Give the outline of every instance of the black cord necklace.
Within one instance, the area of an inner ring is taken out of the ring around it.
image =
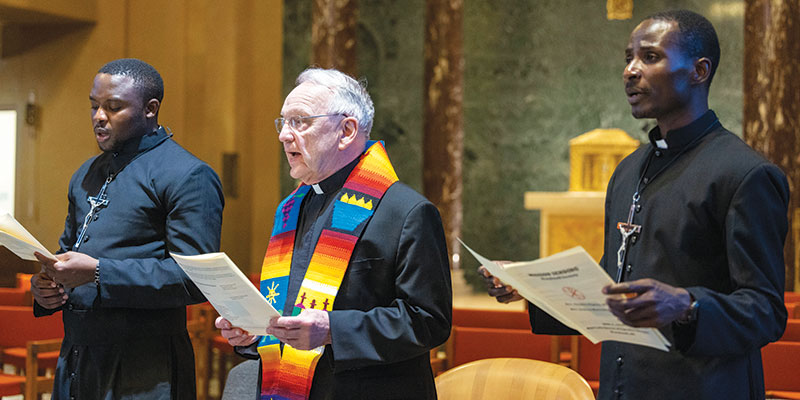
[[[172,134],[169,128],[165,127],[167,135],[145,150],[138,153],[116,170],[116,172],[110,171],[107,178],[96,196],[88,196],[87,201],[90,205],[90,209],[86,215],[82,226],[76,241],[72,248],[72,251],[78,251],[80,245],[84,242],[87,229],[95,214],[103,207],[107,207],[109,202],[107,192],[108,186],[125,167],[132,162],[151,149],[155,147],[164,141],[172,137]]]

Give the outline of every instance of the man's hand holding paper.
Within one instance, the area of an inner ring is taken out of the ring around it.
[[[212,253],[200,255],[187,256],[170,253],[176,262],[203,293],[208,300],[224,318],[222,325],[231,330],[230,335],[237,336],[235,329],[259,335],[265,335],[271,318],[281,316],[273,306],[244,275],[225,253]]]
[[[609,295],[606,301],[611,312],[627,325],[635,327],[649,327],[658,328],[682,318],[690,307],[692,302],[691,294],[685,289],[671,286],[653,279],[642,279],[633,281],[613,284],[603,287],[603,293]],[[613,296],[616,294],[627,294],[630,296]]]
[[[43,272],[55,282],[60,285],[67,288],[72,288],[94,281],[95,273],[99,260],[82,253],[74,252],[71,251],[63,254],[56,255],[55,259],[51,259],[44,255],[38,252],[34,253],[37,258],[43,267]]]
[[[221,330],[221,335],[233,346],[248,346],[256,341],[258,337],[257,335],[252,335],[247,331],[232,325],[230,321],[221,316],[216,319],[215,324],[216,327]]]
[[[300,350],[309,350],[331,343],[330,326],[329,316],[327,311],[311,309],[306,309],[297,316],[290,316],[274,317],[270,319],[269,326],[263,334],[273,335],[280,341]],[[233,346],[247,346],[253,343],[258,339],[257,335],[235,326],[229,321],[222,317],[218,317],[215,322],[215,326],[221,330],[221,335]]]
[[[483,279],[487,286],[487,291],[490,296],[495,298],[498,302],[506,304],[524,299],[513,287],[504,283],[499,279],[495,277],[487,270],[485,266],[481,265],[478,269],[478,273]],[[507,263],[507,261],[494,261],[499,264]]]
[[[603,288],[603,293],[608,295],[606,302],[610,310],[621,322],[633,327],[649,327],[658,328],[679,319],[685,314],[691,303],[691,297],[685,289],[675,287],[650,279],[608,285]],[[483,265],[478,268],[478,272],[486,284],[488,294],[499,302],[505,304],[525,299],[511,286],[506,284],[495,277]],[[510,261],[494,261],[498,264],[506,264]]]
[[[531,262],[499,263],[489,260],[473,251],[465,245],[466,249],[471,252],[493,277],[481,271],[490,293],[502,301],[512,301],[515,296],[514,291],[568,327],[577,330],[593,342],[612,340],[642,345],[668,351],[669,344],[660,332],[651,328],[628,327],[609,310],[608,299],[602,288],[613,283],[611,279],[583,249],[578,247]],[[637,288],[625,287],[615,287],[612,294],[634,291]],[[633,303],[645,308],[647,299],[640,303]],[[635,317],[640,318],[638,308]]]
[[[279,340],[289,345],[294,348],[302,350],[309,350],[331,343],[330,324],[328,312],[323,310],[309,309],[305,309],[299,315],[291,317],[286,316],[274,318],[270,321],[270,325],[267,329],[267,333],[273,335]]]

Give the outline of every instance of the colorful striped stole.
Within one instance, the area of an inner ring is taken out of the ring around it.
[[[334,200],[330,219],[326,221],[316,245],[291,315],[297,315],[305,308],[331,310],[337,293],[357,242],[387,189],[398,180],[382,142],[369,141],[365,152]],[[324,350],[324,346],[305,351],[296,349],[284,344],[282,354],[280,343],[273,335],[262,336],[258,346],[262,367],[261,400],[292,400],[308,398],[316,365]],[[301,185],[278,206],[275,216],[273,229],[262,267],[260,288],[263,295],[282,313],[285,302],[299,213],[303,198],[308,192],[311,186]]]

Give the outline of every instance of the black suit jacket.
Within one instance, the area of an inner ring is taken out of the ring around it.
[[[49,310],[34,303],[35,315],[48,315],[62,309],[65,333],[55,374],[53,399],[150,398],[168,397],[176,392],[178,399],[195,399],[194,355],[186,329],[186,305],[206,301],[201,292],[169,255],[169,251],[189,255],[218,251],[224,201],[219,178],[211,168],[170,139],[163,127],[152,133],[126,141],[122,150],[116,153],[106,152],[85,162],[74,174],[69,185],[69,206],[63,233],[59,241],[59,254],[74,249],[85,216],[89,210],[88,196],[96,196],[111,170],[119,173],[107,187],[108,205],[100,209],[88,227],[78,251],[99,259],[100,285],[91,282],[69,290],[69,299],[63,307]],[[128,374],[119,371],[141,371]]]
[[[660,327],[661,331],[673,345],[669,352],[613,341],[603,342],[598,399],[764,399],[764,385],[760,348],[781,336],[788,316],[782,300],[784,277],[783,246],[787,232],[788,183],[783,172],[745,144],[741,139],[715,123],[716,115],[710,112],[686,127],[670,132],[666,137],[690,142],[708,126],[716,127],[685,150],[672,144],[658,156],[652,144],[644,146],[627,157],[619,164],[608,186],[605,211],[605,256],[600,263],[612,277],[616,272],[616,252],[622,240],[615,224],[627,218],[634,193],[647,157],[679,157],[643,190],[634,221],[643,227],[636,241],[631,241],[628,252],[624,281],[652,278],[673,286],[686,288],[698,302],[697,321],[684,325],[673,323]],[[558,332],[558,326],[539,310],[531,310],[531,321],[537,334]]]
[[[445,342],[450,333],[452,312],[452,296],[447,249],[440,217],[435,206],[403,183],[397,182],[388,189],[357,244],[330,314],[332,344],[327,346],[317,366],[310,395],[310,399],[435,399],[436,395],[429,357],[430,350]],[[323,224],[317,224],[313,237],[314,242],[319,238]],[[329,218],[332,207],[328,208],[320,218]],[[246,353],[253,354],[256,346],[251,346]]]

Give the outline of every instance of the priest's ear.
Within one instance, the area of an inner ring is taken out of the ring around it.
[[[351,145],[357,141],[359,134],[359,129],[358,122],[355,118],[351,117],[347,117],[342,120],[342,122],[338,147],[340,151],[346,150]]]
[[[145,115],[147,119],[153,118],[157,118],[160,107],[160,100],[153,98],[146,102],[145,107]]]
[[[712,66],[711,60],[705,57],[697,58],[694,63],[694,67],[692,71],[691,79],[693,84],[707,84],[710,77]]]

